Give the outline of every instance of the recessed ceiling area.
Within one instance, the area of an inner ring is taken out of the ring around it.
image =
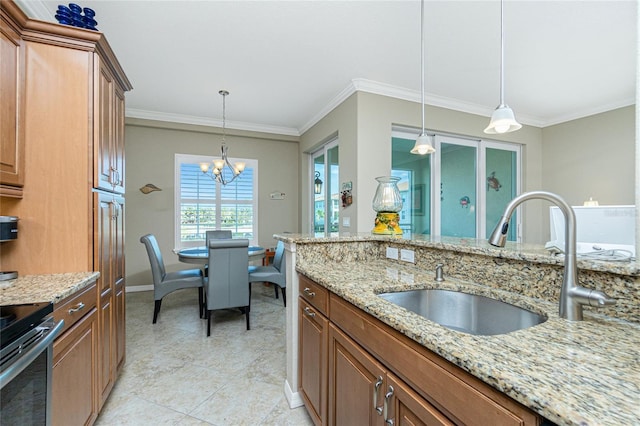
[[[227,127],[299,135],[357,89],[420,102],[420,0],[369,1],[242,1],[135,1],[85,0],[78,4],[95,9],[98,30],[103,31],[134,87],[127,95],[127,116],[200,124],[219,125],[223,114],[219,89],[227,89]],[[564,0],[532,1],[507,0],[504,7],[505,39],[505,99],[521,123],[542,127],[635,103],[637,14],[635,0],[575,1]],[[500,2],[496,0],[460,1],[425,1],[425,77],[426,103],[489,117],[500,100]],[[21,0],[17,2],[30,17],[55,22],[54,14],[60,1]]]

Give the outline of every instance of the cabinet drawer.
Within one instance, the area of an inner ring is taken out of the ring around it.
[[[315,283],[305,276],[299,274],[299,295],[309,302],[309,304],[326,316],[328,316],[328,309],[329,293],[327,289]]]
[[[55,305],[53,314],[55,321],[64,320],[64,327],[60,335],[61,335],[95,307],[97,302],[96,282],[93,283]]]

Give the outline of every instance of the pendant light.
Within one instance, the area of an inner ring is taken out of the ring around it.
[[[213,159],[213,168],[209,173],[209,165],[206,163],[201,163],[200,166],[202,172],[224,186],[234,181],[245,169],[245,162],[237,162],[235,165],[231,164],[227,156],[226,133],[226,98],[229,94],[229,92],[225,90],[220,90],[219,93],[223,98],[223,131],[221,149],[221,159]]]
[[[421,53],[421,102],[422,124],[422,128],[421,133],[417,139],[414,146],[409,153],[423,155],[435,153],[435,149],[431,140],[431,137],[425,132],[425,100],[424,77],[425,72],[424,47],[424,0],[421,0],[421,41],[420,45]]]
[[[483,131],[488,134],[501,134],[515,131],[521,128],[523,126],[516,121],[513,110],[504,102],[504,19],[504,0],[501,0],[501,57],[500,80],[500,103],[493,113],[488,127]]]

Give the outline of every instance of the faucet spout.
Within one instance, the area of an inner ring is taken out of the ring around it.
[[[581,321],[583,317],[582,305],[587,305],[599,307],[616,303],[615,299],[611,298],[602,292],[585,288],[578,285],[576,258],[576,220],[574,211],[564,199],[554,193],[543,191],[532,191],[520,195],[513,199],[506,207],[504,213],[489,238],[489,243],[498,247],[505,247],[510,218],[517,207],[525,201],[533,199],[542,199],[550,202],[558,206],[564,215],[565,223],[565,249],[564,270],[559,307],[559,316],[572,321]]]

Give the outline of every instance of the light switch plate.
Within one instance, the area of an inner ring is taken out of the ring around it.
[[[397,260],[398,258],[398,248],[388,247],[386,249],[386,257],[388,258]]]
[[[350,217],[343,217],[342,223],[343,227],[350,227]]]
[[[414,251],[410,250],[402,249],[400,253],[400,260],[406,262],[415,263],[414,255]]]

